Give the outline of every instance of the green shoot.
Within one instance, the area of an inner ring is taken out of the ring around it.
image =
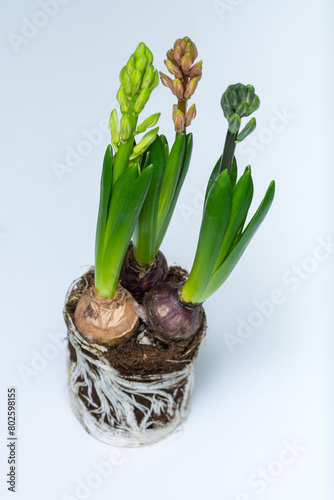
[[[188,279],[183,287],[181,295],[186,302],[195,303],[201,303],[211,295],[223,284],[234,268],[268,212],[274,197],[275,183],[272,181],[263,200],[255,214],[244,230],[244,226],[253,196],[253,184],[250,167],[246,168],[244,173],[237,182],[237,163],[234,155],[236,143],[245,139],[255,128],[255,117],[250,121],[239,134],[241,117],[250,115],[259,105],[259,99],[255,94],[254,87],[237,84],[229,87],[223,95],[222,106],[229,125],[223,153],[217,162],[209,179],[205,196],[202,221],[195,259]]]

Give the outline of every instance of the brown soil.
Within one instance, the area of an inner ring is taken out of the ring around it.
[[[194,336],[189,339],[167,343],[154,339],[150,331],[146,329],[144,323],[141,321],[137,334],[130,340],[118,346],[110,346],[104,355],[113,367],[119,371],[122,375],[146,375],[154,373],[170,373],[182,369],[187,362],[191,361],[197,353],[199,345],[205,336],[206,324],[205,315],[203,311],[203,322],[200,328]],[[81,296],[87,288],[94,286],[94,272],[92,268],[79,280],[67,299],[65,310],[71,317],[73,321],[76,306]],[[184,270],[175,266],[169,269],[169,274],[166,281],[181,282],[186,278],[187,274]],[[140,338],[142,333],[151,343],[151,345],[140,343]],[[75,362],[75,351],[69,342],[71,360]]]

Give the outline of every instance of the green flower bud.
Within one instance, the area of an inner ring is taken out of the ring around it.
[[[133,53],[130,57],[128,62],[126,66],[129,75],[131,78],[132,73],[135,69],[135,57]]]
[[[239,102],[244,101],[246,100],[247,94],[247,87],[244,87],[246,86],[240,84],[238,89],[237,91]],[[248,103],[246,102],[246,104],[250,104]]]
[[[238,96],[236,91],[232,89],[231,88],[228,96],[229,98],[229,104],[235,109],[237,107],[238,103]]]
[[[241,120],[239,115],[238,114],[234,114],[230,117],[229,122],[229,131],[234,134],[238,133],[241,124]]]
[[[140,42],[137,47],[134,53],[134,55],[137,59],[140,55],[146,55],[146,45],[142,42]]]
[[[142,79],[141,88],[149,88],[152,83],[154,79],[154,69],[152,65],[151,64],[147,66],[146,70]]]
[[[142,80],[142,74],[138,69],[134,69],[130,77],[132,89],[132,95],[136,95],[138,92],[140,88]]]
[[[254,116],[247,124],[244,128],[238,135],[236,141],[236,142],[240,142],[244,140],[247,136],[255,130],[256,126],[256,120]]]
[[[132,89],[131,84],[130,77],[127,70],[126,66],[121,70],[120,75],[120,83],[124,85],[125,91],[128,96],[131,96],[131,91]]]
[[[158,133],[159,127],[153,129],[147,133],[145,135],[141,140],[136,146],[134,146],[132,153],[130,157],[130,160],[132,160],[144,152],[149,146],[149,145],[153,143],[156,138]]]
[[[251,85],[244,85],[239,83],[235,85],[230,85],[224,93],[221,100],[221,104],[224,114],[226,118],[230,117],[234,113],[238,114],[241,118],[249,115],[255,111],[259,106],[260,102],[258,96],[255,95],[255,88]]]
[[[150,90],[147,88],[145,88],[141,90],[135,102],[134,108],[134,112],[138,114],[142,111],[145,105],[149,99],[150,95]]]
[[[120,123],[120,136],[122,141],[127,141],[131,136],[133,131],[130,119],[128,116],[129,115],[124,114],[121,118]]]
[[[158,86],[159,82],[159,75],[158,70],[155,70],[154,73],[154,77],[153,82],[150,87],[150,91],[152,92],[154,88],[156,88]]]
[[[126,94],[124,85],[121,85],[117,93],[117,101],[119,102],[121,111],[123,113],[127,113],[129,109],[129,99],[128,99]]]
[[[247,94],[245,99],[248,105],[253,101],[255,94],[255,90],[253,86],[251,85],[247,85]]]
[[[242,116],[244,115],[248,108],[247,103],[245,101],[241,101],[236,108],[236,113]]]
[[[146,55],[140,55],[136,60],[135,65],[137,70],[138,69],[142,75],[145,71],[148,63]]]
[[[111,133],[111,137],[112,137],[111,141],[114,146],[118,145],[120,140],[119,123],[116,109],[114,109],[111,113],[108,125]]]
[[[172,108],[172,118],[174,122],[174,119],[176,112],[178,109],[178,108],[177,104],[174,104]]]
[[[148,64],[152,64],[153,60],[153,56],[152,53],[146,45],[146,48],[145,53],[148,63]]]
[[[147,118],[144,122],[137,127],[137,131],[135,132],[140,133],[145,132],[147,129],[153,127],[157,123],[161,113],[156,113]]]
[[[230,116],[234,113],[232,113],[232,108],[227,104],[223,104],[222,107],[224,115],[227,120],[229,120]]]
[[[256,94],[255,96],[248,108],[246,114],[245,112],[244,116],[248,116],[258,109],[260,105],[260,101],[258,96]]]

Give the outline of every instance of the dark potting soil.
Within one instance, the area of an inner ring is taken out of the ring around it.
[[[169,342],[168,344],[155,339],[142,321],[138,329],[138,333],[130,340],[122,344],[115,346],[110,346],[103,356],[109,361],[111,365],[123,375],[145,375],[161,373],[169,373],[181,370],[186,364],[190,362],[197,353],[200,344],[205,335],[206,325],[205,315],[203,311],[203,321],[201,327],[191,339]],[[94,287],[94,270],[90,269],[75,285],[67,299],[65,307],[66,312],[70,315],[73,321],[76,306],[82,294],[86,291],[87,287]],[[179,267],[175,266],[168,269],[170,270],[166,281],[181,283],[187,276],[186,271]],[[72,361],[76,361],[75,351],[69,341],[70,356]],[[144,335],[145,339],[140,339]],[[149,343],[141,343],[144,341]]]

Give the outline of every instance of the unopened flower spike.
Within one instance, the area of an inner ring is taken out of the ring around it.
[[[153,58],[152,53],[142,41],[137,47],[135,51],[130,57],[127,63],[122,69],[119,76],[120,86],[116,96],[119,103],[122,116],[118,122],[116,111],[114,109],[109,123],[112,136],[111,142],[115,153],[120,152],[115,157],[113,172],[113,185],[124,170],[140,156],[146,150],[156,137],[159,129],[155,128],[153,132],[143,138],[137,146],[134,145],[134,138],[136,134],[144,132],[148,128],[154,126],[157,122],[160,114],[156,114],[146,119],[142,124],[137,127],[138,117],[143,110],[153,90],[157,85],[159,81],[159,75],[157,70],[152,66]]]
[[[258,109],[260,104],[259,98],[255,93],[255,88],[251,85],[245,85],[238,83],[229,86],[222,96],[221,105],[224,115],[228,122],[228,129],[225,142],[224,151],[221,159],[220,168],[220,172],[226,169],[230,175],[232,166],[236,144],[246,138],[256,128],[256,120],[254,117],[248,122],[244,128],[240,132],[241,123],[241,119],[248,116]]]
[[[189,37],[185,37],[182,39],[177,39],[173,48],[167,52],[167,60],[165,60],[165,64],[168,70],[173,76],[173,80],[164,73],[160,72],[160,78],[163,85],[169,88],[178,99],[177,112],[173,109],[173,119],[176,135],[187,132],[185,128],[189,126],[196,115],[196,108],[193,104],[187,113],[187,101],[191,98],[195,91],[202,74],[202,60],[194,64],[198,54],[195,44],[191,41]]]

